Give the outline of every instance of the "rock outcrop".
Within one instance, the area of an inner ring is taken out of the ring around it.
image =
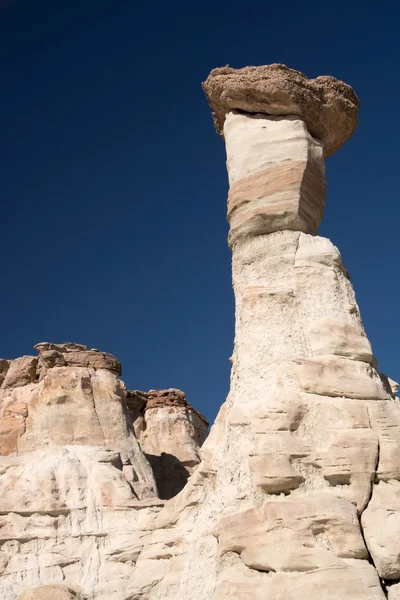
[[[281,64],[235,70],[228,67],[214,70],[203,85],[214,114],[217,131],[225,137],[229,178],[228,214],[236,311],[236,324],[230,391],[206,440],[206,420],[190,406],[180,390],[127,391],[120,379],[120,363],[112,356],[74,344],[38,344],[38,356],[0,362],[0,597],[6,600],[74,600],[275,600],[398,600],[400,596],[400,405],[397,384],[381,373],[363,327],[354,292],[337,247],[316,233],[325,207],[325,158],[338,149],[352,134],[357,124],[358,100],[351,87],[329,76],[311,80]]]
[[[0,596],[4,600],[57,600],[123,598],[133,565],[153,527],[155,516],[163,505],[150,464],[136,435],[130,418],[131,396],[120,379],[121,365],[114,356],[76,344],[43,344],[36,345],[39,356],[27,356],[0,364],[6,364],[0,395]],[[207,434],[195,428],[195,413],[181,392],[170,390],[169,413],[160,403],[165,391],[143,393],[154,417],[147,420],[146,446],[157,449],[160,458],[175,449],[175,469],[185,471],[186,479],[173,477],[171,484],[163,483],[170,494],[181,491],[189,474],[199,462],[199,447]],[[172,408],[176,397],[180,406]],[[166,419],[165,428],[161,423],[164,415]],[[179,457],[187,462],[179,463]]]
[[[165,390],[151,390],[147,393],[138,391],[128,391],[127,401],[129,412],[141,447],[152,468],[157,485],[158,492],[161,499],[170,499],[183,489],[189,477],[200,461],[200,449],[208,434],[208,421],[187,402],[184,392],[176,389]]]
[[[358,99],[350,87],[328,76],[312,80],[281,65],[236,70],[228,68],[215,69],[203,85],[213,111],[217,130],[225,137],[230,188],[228,199],[229,241],[233,254],[233,280],[236,302],[236,327],[230,392],[202,449],[202,461],[181,493],[165,505],[155,520],[155,532],[147,539],[132,574],[127,597],[133,600],[226,600],[257,600],[263,598],[347,600],[384,600],[386,591],[395,599],[399,568],[400,434],[400,408],[388,378],[381,374],[364,330],[353,289],[337,248],[328,240],[316,235],[325,204],[324,156],[329,156],[349,138],[357,125]]]

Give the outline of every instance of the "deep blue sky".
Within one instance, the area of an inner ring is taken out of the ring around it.
[[[213,419],[228,390],[234,323],[225,209],[227,185],[223,142],[214,132],[211,116],[200,85],[213,67],[229,64],[234,67],[282,62],[312,77],[329,73],[353,85],[361,100],[360,126],[355,135],[328,163],[328,204],[320,233],[331,238],[341,251],[355,287],[364,322],[383,371],[400,380],[399,347],[399,131],[399,15],[390,10],[391,2],[369,5],[364,2],[238,2],[225,0],[152,2],[88,0],[75,1],[0,0],[1,142],[1,316],[0,356],[10,358],[29,353],[37,341],[75,341],[116,354],[123,363],[125,381],[130,388],[180,387],[197,408]]]

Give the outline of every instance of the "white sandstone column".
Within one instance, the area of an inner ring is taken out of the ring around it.
[[[400,454],[400,410],[394,402],[387,380],[379,371],[363,328],[354,292],[339,253],[330,241],[316,235],[325,205],[325,158],[334,152],[351,136],[357,124],[358,100],[351,87],[329,76],[312,80],[280,64],[235,70],[228,67],[213,70],[203,86],[212,109],[217,132],[225,137],[230,188],[228,198],[229,239],[236,306],[235,336],[230,392],[202,449],[202,461],[182,492],[161,511],[153,536],[137,562],[130,587],[132,598],[188,600],[250,600],[283,598],[287,600],[385,600],[379,576],[400,580],[400,563],[395,548],[395,536],[382,526],[385,516],[384,498],[389,498],[395,511],[390,524],[400,534],[400,487],[386,488],[391,477],[400,480],[394,458]],[[385,556],[385,539],[392,554]]]
[[[325,203],[325,168],[322,143],[310,135],[304,122],[297,116],[277,117],[259,114],[253,115],[242,114],[235,111],[227,114],[224,125],[224,132],[227,154],[227,164],[230,187],[228,199],[228,218],[230,225],[229,243],[232,247],[238,239],[270,233],[279,230],[292,230],[315,234],[322,219]]]

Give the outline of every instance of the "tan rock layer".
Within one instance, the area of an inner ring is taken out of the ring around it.
[[[325,205],[325,166],[323,158],[323,149],[320,142],[311,137],[303,121],[297,117],[272,117],[260,115],[249,117],[233,111],[227,116],[224,127],[227,149],[227,164],[231,186],[228,198],[228,220],[230,224],[229,244],[232,248],[237,240],[263,235],[279,230],[299,231],[316,235],[318,226],[322,219]]]
[[[317,166],[307,161],[294,161],[285,163],[254,173],[235,182],[230,188],[228,198],[228,220],[231,226],[230,240],[231,242],[239,236],[245,222],[249,223],[246,231],[251,228],[252,235],[259,235],[272,232],[281,228],[280,220],[284,220],[285,229],[301,230],[306,233],[316,234],[318,226],[323,216],[325,200],[325,177]],[[287,214],[293,214],[292,219],[288,219]]]
[[[381,572],[395,580],[398,572],[397,539],[397,488],[385,480],[395,474],[399,443],[396,415],[400,411],[379,372],[363,329],[354,294],[337,249],[328,240],[292,231],[282,231],[246,239],[234,247],[233,258],[237,325],[230,394],[202,450],[202,462],[175,501],[166,504],[157,518],[154,539],[143,551],[132,574],[132,597],[149,600],[256,599],[283,597],[288,600],[311,598],[346,600],[385,600],[378,576]],[[147,560],[157,541],[158,557],[164,556],[160,573],[160,559]],[[393,489],[390,510],[384,504],[389,484]],[[173,531],[183,542],[170,544]],[[359,521],[361,513],[366,526],[363,537]],[[387,537],[390,526],[395,531],[390,542]],[[368,562],[371,553],[376,569]],[[376,500],[369,501],[373,488]],[[376,477],[383,478],[375,486]]]
[[[43,342],[34,346],[40,356],[25,356],[12,360],[0,359],[0,389],[12,389],[32,383],[36,383],[44,378],[49,370],[58,367],[84,367],[107,370],[119,377],[122,373],[121,365],[118,359],[111,354],[94,349],[89,350],[87,346],[68,342],[61,344],[55,344]]]
[[[322,220],[324,213],[326,198],[326,181],[325,174],[321,172],[320,165],[310,160],[305,167],[300,189],[299,214],[300,218],[308,225],[308,230],[311,234],[313,232],[318,233],[318,227]]]
[[[18,600],[81,600],[82,596],[77,592],[66,586],[60,585],[47,585],[32,589],[24,591],[19,597]]]
[[[90,367],[96,369],[105,369],[120,377],[122,373],[122,368],[120,362],[114,355],[94,349],[90,350],[84,346],[70,343],[60,344],[41,343],[35,346],[39,354],[39,378],[43,377],[47,370],[56,366],[67,366]]]

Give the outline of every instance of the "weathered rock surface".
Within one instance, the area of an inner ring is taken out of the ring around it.
[[[181,493],[163,508],[156,520],[158,547],[171,554],[160,582],[154,584],[157,567],[166,558],[144,558],[155,533],[148,540],[132,574],[130,589],[134,598],[152,599],[248,598],[281,597],[294,600],[302,597],[368,600],[385,598],[377,571],[369,563],[369,553],[374,554],[365,530],[365,544],[359,516],[370,514],[375,476],[387,474],[394,460],[382,448],[383,436],[395,434],[386,428],[381,412],[393,423],[388,407],[399,410],[381,377],[364,334],[352,287],[344,271],[338,251],[322,239],[318,252],[312,252],[312,261],[297,260],[298,249],[306,246],[307,234],[280,230],[270,235],[251,237],[235,246],[233,260],[237,326],[230,394],[202,449],[202,462]],[[180,542],[161,541],[164,532],[175,531]],[[378,528],[385,517],[377,513],[370,528]],[[391,452],[396,453],[396,446],[390,441]],[[315,335],[320,327],[321,337]]]
[[[131,404],[123,382],[119,379],[120,363],[114,356],[76,344],[43,344],[36,345],[40,357],[28,357],[7,361],[6,375],[0,394],[0,599],[5,600],[95,600],[123,600],[132,568],[154,526],[155,517],[162,506],[151,467],[136,436],[129,416]],[[198,446],[206,434],[195,427],[197,413],[190,407],[183,392],[168,390],[143,393],[153,415],[146,436],[146,445],[156,448],[160,457],[176,448],[175,469],[193,469],[200,460]],[[174,479],[175,493],[181,490],[185,482]],[[187,462],[183,466],[178,462],[183,453]],[[167,420],[165,428],[161,422],[163,415]],[[152,435],[161,437],[152,441]]]
[[[385,585],[387,596],[389,600],[400,600],[400,583],[398,583],[386,582],[386,585]]]
[[[95,349],[90,350],[87,346],[73,343],[55,344],[45,342],[35,345],[35,347],[39,354],[39,363],[40,375],[43,376],[49,368],[56,366],[75,366],[88,367],[96,369],[104,369],[110,371],[119,377],[122,373],[121,365],[117,358],[111,354],[101,352]]]
[[[128,392],[128,406],[130,413],[140,445],[153,470],[160,498],[165,499],[171,498],[182,490],[188,478],[200,461],[200,448],[208,435],[208,421],[188,403],[184,392],[176,389],[152,390],[147,393],[138,391]]]
[[[4,367],[4,377],[1,388],[4,389],[22,386],[35,381],[38,377],[37,372],[37,367],[38,361],[37,357],[31,356],[24,356],[11,361],[6,361],[8,365],[7,371]]]
[[[227,163],[230,185],[228,200],[228,220],[230,224],[229,243],[231,247],[238,239],[270,233],[277,230],[296,230],[315,234],[322,219],[325,205],[325,167],[323,157],[323,145],[309,134],[304,122],[300,118],[273,117],[259,114],[252,116],[231,112],[226,117],[224,128],[227,152]],[[270,147],[273,151],[267,152]]]
[[[82,596],[78,593],[71,589],[66,586],[58,585],[46,585],[35,589],[27,590],[21,594],[18,600],[81,600]]]

